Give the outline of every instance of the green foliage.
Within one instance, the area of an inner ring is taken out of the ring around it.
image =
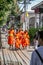
[[[15,16],[19,15],[16,13],[18,12],[14,10],[16,10],[16,5],[18,4],[15,4],[14,0],[0,0],[0,26],[4,24],[2,23],[6,23],[9,15],[12,14]]]
[[[29,32],[30,38],[31,42],[32,41],[34,36],[36,32],[36,28],[30,28],[28,34]]]
[[[2,23],[5,23],[7,20],[8,14],[9,16],[8,11],[11,11],[9,10],[13,7],[12,6],[11,0],[10,0],[8,4],[8,0],[0,0],[0,26],[4,24]]]
[[[20,1],[20,2],[24,0],[18,0],[16,1]]]
[[[43,30],[43,26],[42,28],[30,28],[28,32],[29,33],[31,42],[33,41],[33,38],[37,31],[42,30]]]
[[[20,28],[22,24],[23,23],[19,22],[18,21],[17,28]]]

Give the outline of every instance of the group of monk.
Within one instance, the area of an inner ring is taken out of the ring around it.
[[[18,49],[19,48],[21,47],[24,48],[30,45],[30,37],[27,31],[26,30],[24,31],[21,29],[20,29],[15,32],[12,26],[11,28],[8,32],[8,45],[9,43],[10,47],[14,47],[13,46]]]

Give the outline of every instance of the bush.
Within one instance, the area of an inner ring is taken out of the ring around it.
[[[29,36],[30,34],[30,42],[34,41],[33,40],[33,38],[37,31],[42,30],[43,30],[43,26],[42,28],[30,28],[28,31]]]

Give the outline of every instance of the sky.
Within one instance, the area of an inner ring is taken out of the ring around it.
[[[28,4],[26,8],[27,11],[31,11],[31,8],[35,5],[36,5],[42,1],[43,1],[43,0],[35,0],[30,2],[32,3],[30,4]],[[20,8],[22,9],[23,5],[22,4]]]
[[[43,1],[43,0],[35,0],[30,2],[32,3],[30,5],[29,3],[27,10],[31,10],[31,8],[35,5],[36,5],[42,1]]]

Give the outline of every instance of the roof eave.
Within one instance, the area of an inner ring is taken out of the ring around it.
[[[33,11],[35,8],[39,8],[40,5],[43,4],[43,1],[41,1],[41,2],[31,8]]]

